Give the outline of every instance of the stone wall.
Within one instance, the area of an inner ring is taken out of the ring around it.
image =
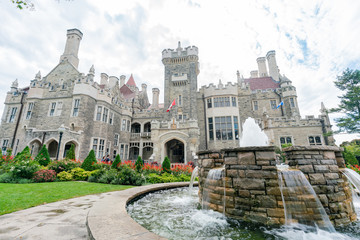
[[[325,146],[294,146],[285,149],[289,166],[298,169],[304,173],[318,196],[328,215],[333,224],[337,226],[339,225],[348,224],[356,219],[356,215],[352,201],[352,191],[346,178],[339,169],[339,167],[345,167],[341,153],[342,149],[337,147]]]
[[[279,185],[278,172],[276,165],[275,147],[243,147],[245,148],[224,149],[218,152],[208,151],[202,151],[198,153],[199,159],[199,194],[200,202],[216,211],[225,212],[226,216],[247,221],[258,222],[268,225],[277,225],[285,223],[284,208]],[[352,202],[352,197],[348,182],[339,170],[339,166],[344,168],[344,162],[341,156],[342,149],[335,147],[319,146],[293,147],[285,149],[290,167],[302,171],[311,184],[325,209],[333,225],[337,226],[349,223],[357,219]],[[225,175],[222,179],[205,182],[210,169],[225,166]],[[296,203],[302,206],[312,205],[312,200],[304,197],[302,202]],[[208,202],[203,196],[203,190],[208,191]]]

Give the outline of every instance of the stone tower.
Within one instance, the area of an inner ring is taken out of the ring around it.
[[[67,38],[65,48],[63,55],[61,55],[60,60],[60,62],[66,60],[67,60],[76,68],[78,68],[79,61],[78,56],[79,45],[83,35],[81,31],[77,29],[71,29],[67,30]]]
[[[178,118],[187,119],[197,119],[197,107],[196,103],[197,81],[197,77],[199,73],[198,48],[194,46],[190,46],[183,49],[179,41],[177,50],[169,49],[162,50],[162,61],[165,67],[164,100],[164,109],[166,110],[175,98],[176,106],[171,110],[170,114],[166,114],[167,118],[178,117],[177,115],[182,115]]]
[[[273,49],[266,54],[266,57],[268,62],[269,70],[269,74],[274,80],[278,82],[280,80],[279,77],[279,70],[276,61],[275,52]]]

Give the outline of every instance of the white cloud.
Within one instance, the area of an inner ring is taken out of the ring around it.
[[[119,0],[97,1],[55,1],[44,0],[35,2],[36,11],[18,10],[9,2],[0,2],[0,20],[3,24],[0,30],[0,97],[3,101],[12,81],[18,78],[20,86],[27,86],[39,69],[44,76],[57,64],[64,49],[66,29],[79,28],[84,34],[79,53],[80,62],[79,71],[87,73],[91,65],[95,65],[97,80],[101,71],[116,76],[133,74],[138,85],[144,82],[148,84],[148,89],[156,87],[163,91],[163,66],[161,62],[161,51],[165,48],[177,48],[177,41],[181,41],[183,46],[192,45],[199,47],[200,66],[199,87],[222,79],[223,82],[235,81],[237,69],[247,78],[250,71],[257,68],[256,58],[264,55],[270,50],[276,50],[278,65],[282,73],[289,77],[297,88],[299,104],[302,115],[318,115],[321,101],[328,107],[335,107],[339,101],[335,96],[341,95],[332,82],[347,67],[360,68],[360,46],[358,42],[360,33],[356,30],[360,24],[358,13],[360,2],[355,0],[340,1],[242,1],[228,0],[219,2],[214,0],[132,1]],[[1,113],[4,106],[0,105]]]

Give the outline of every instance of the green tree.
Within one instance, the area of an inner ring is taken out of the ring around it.
[[[94,170],[93,164],[96,162],[97,162],[94,151],[95,150],[91,150],[88,155],[83,162],[81,166],[81,168],[87,171],[90,171]]]
[[[22,151],[15,156],[14,161],[19,161],[19,160],[23,161],[27,160],[31,160],[31,154],[30,149],[27,145],[23,150],[24,151]],[[11,155],[11,151],[10,153],[7,153]]]
[[[141,156],[138,156],[138,158],[136,162],[135,163],[135,168],[137,172],[140,172],[142,169],[144,165],[142,160]]]
[[[171,171],[171,165],[170,161],[168,157],[165,157],[163,162],[162,165],[163,171],[170,173]]]
[[[115,160],[112,165],[111,168],[116,169],[121,162],[120,156],[121,155],[117,154]]]
[[[66,158],[69,159],[75,159],[75,145],[73,144],[72,143],[70,148],[66,153]]]
[[[29,0],[25,0],[21,1],[17,0],[11,0],[12,3],[16,4],[16,7],[21,10],[25,8],[32,10],[34,10],[34,4]]]
[[[347,69],[339,76],[337,76],[337,80],[334,82],[337,88],[344,92],[343,96],[339,96],[340,100],[340,103],[337,108],[330,109],[330,112],[338,112],[344,114],[344,116],[336,119],[338,129],[340,130],[337,132],[356,133],[360,132],[360,70],[353,70]]]
[[[41,149],[35,158],[35,160],[39,162],[39,164],[43,166],[47,166],[50,162],[51,161],[50,158],[48,151],[48,148],[47,150],[46,145],[43,145]]]

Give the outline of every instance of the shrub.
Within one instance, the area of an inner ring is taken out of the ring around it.
[[[162,164],[163,171],[166,172],[170,173],[171,171],[171,165],[170,161],[168,157],[165,157],[165,158]]]
[[[98,181],[100,183],[106,183],[106,184],[110,183],[118,177],[117,174],[118,176],[118,171],[115,169],[110,169],[109,171],[105,171],[104,174],[102,174]]]
[[[91,182],[98,182],[99,178],[106,172],[104,171],[108,171],[104,168],[99,168],[101,169],[97,169],[90,172],[90,176],[88,177],[88,181]]]
[[[67,151],[66,156],[67,159],[75,159],[75,145],[73,144],[71,144],[71,146],[69,150]]]
[[[46,147],[46,145],[43,145],[41,149],[35,158],[35,160],[39,162],[40,165],[45,166],[46,166],[51,162],[50,157],[48,151]]]
[[[56,172],[53,170],[45,169],[41,169],[34,173],[34,175],[32,179],[36,182],[53,182],[56,178]]]
[[[133,185],[138,186],[142,185],[146,181],[145,177],[138,173],[128,165],[122,165],[122,166],[119,173],[117,177],[121,179],[120,183],[118,184],[129,185]]]
[[[13,173],[8,172],[6,173],[4,173],[0,175],[0,183],[13,183],[15,180],[12,174]]]
[[[64,171],[62,173],[61,171],[58,175],[57,173],[57,176],[60,181],[72,181],[73,179],[73,175],[71,173]]]
[[[346,148],[344,148],[344,152],[343,153],[344,159],[346,164],[356,165],[360,164],[359,163],[355,156],[352,152],[346,150]]]
[[[82,168],[87,171],[91,171],[95,169],[94,168],[93,164],[97,162],[95,155],[94,150],[91,150],[86,158],[82,164],[81,167]]]
[[[34,173],[40,169],[40,165],[37,162],[30,159],[23,158],[19,158],[19,160],[12,165],[10,169],[10,171],[16,179],[17,178],[25,178],[30,179],[33,177]],[[26,155],[21,155],[24,156]]]
[[[121,165],[121,161],[120,156],[121,155],[117,154],[115,160],[112,165],[111,168],[116,169],[117,168],[120,163]]]
[[[23,150],[23,151],[17,154],[14,159],[15,162],[19,161],[23,161],[32,160],[31,153],[30,154],[30,149],[27,145]],[[7,157],[9,157],[8,154]],[[11,152],[10,153],[11,155]]]
[[[135,168],[137,172],[140,172],[142,169],[144,165],[142,160],[141,156],[138,156],[138,158],[136,162],[135,163]]]
[[[76,168],[72,169],[70,173],[72,174],[73,178],[73,180],[82,181],[86,181],[90,174],[90,171],[85,171],[84,169],[77,167],[79,168]]]
[[[63,171],[70,171],[73,169],[81,166],[81,162],[74,160],[64,159],[62,160],[56,160],[52,162],[47,166],[49,170],[50,169],[53,170],[57,173],[59,173]]]

